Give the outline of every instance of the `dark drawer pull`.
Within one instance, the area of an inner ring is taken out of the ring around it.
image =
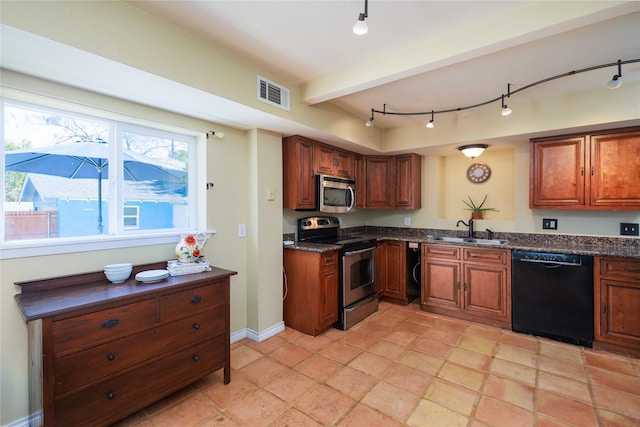
[[[115,318],[111,318],[113,319],[108,319],[102,322],[101,327],[104,328],[112,328],[118,325],[119,323],[119,319]]]
[[[192,357],[195,362],[198,362],[200,359],[199,355],[195,354],[197,355],[193,355],[193,357]]]
[[[200,329],[200,324],[196,323],[193,325],[193,328],[197,330]]]
[[[115,355],[111,353],[107,355],[107,358],[109,361],[113,361],[115,359]]]
[[[108,400],[112,400],[115,399],[115,393],[113,392],[108,392],[107,395],[106,394]]]
[[[640,270],[640,268],[629,267],[625,267],[625,270],[631,272],[639,272]]]
[[[202,297],[197,295],[195,296],[193,296],[190,301],[191,304],[197,304],[201,302],[202,301]]]

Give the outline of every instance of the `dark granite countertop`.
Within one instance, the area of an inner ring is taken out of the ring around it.
[[[562,235],[523,233],[494,233],[493,239],[504,240],[504,244],[495,244],[464,242],[449,242],[436,239],[441,236],[454,237],[466,237],[463,232],[448,230],[422,229],[410,229],[387,227],[358,227],[342,230],[342,236],[356,235],[375,238],[379,241],[384,240],[408,241],[422,243],[469,246],[553,253],[640,258],[640,239],[636,238]],[[323,252],[340,249],[338,245],[303,243],[295,241],[290,245],[284,245],[284,248],[317,252]],[[477,238],[486,238],[486,232],[478,232]],[[293,240],[293,236],[289,234],[287,237]]]

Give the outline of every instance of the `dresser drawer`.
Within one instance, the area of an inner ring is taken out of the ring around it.
[[[134,370],[67,397],[54,401],[55,426],[98,426],[107,425],[121,418],[123,413],[131,413],[154,402],[164,395],[167,395],[224,366],[225,357],[224,352],[225,339],[222,335],[166,356]]]
[[[224,306],[213,309],[155,328],[62,357],[55,359],[55,395],[57,396],[124,370],[138,364],[154,358],[163,353],[172,351],[186,345],[225,333],[225,317]]]
[[[640,280],[640,260],[619,258],[612,259],[608,258],[600,258],[600,274],[608,276],[619,276],[635,278]]]
[[[222,284],[218,285],[209,285],[167,295],[160,298],[160,320],[163,322],[174,320],[178,318],[190,315],[194,313],[225,305],[226,301],[225,292],[225,287]]]
[[[156,307],[155,298],[116,307],[79,316],[60,320],[53,322],[53,331],[54,353],[57,354],[72,349],[95,343],[105,339],[113,339],[153,327],[156,323]]]

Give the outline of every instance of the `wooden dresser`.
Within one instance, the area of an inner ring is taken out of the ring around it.
[[[23,291],[14,297],[28,325],[29,341],[29,402],[32,424],[51,426],[108,425],[123,418],[219,369],[224,368],[224,384],[230,382],[230,278],[235,272],[213,267],[212,271],[168,278],[156,283],[143,284],[134,280],[135,274],[140,271],[166,268],[166,263],[135,266],[129,281],[112,285],[101,272],[16,283]]]

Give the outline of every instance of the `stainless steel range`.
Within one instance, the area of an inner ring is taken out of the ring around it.
[[[378,304],[377,287],[375,279],[376,261],[376,239],[357,236],[350,236],[344,239],[340,239],[339,234],[340,223],[338,217],[322,216],[304,218],[298,219],[298,240],[302,242],[328,244],[340,246],[339,253],[339,274],[338,320],[333,326],[344,331],[378,310]]]

